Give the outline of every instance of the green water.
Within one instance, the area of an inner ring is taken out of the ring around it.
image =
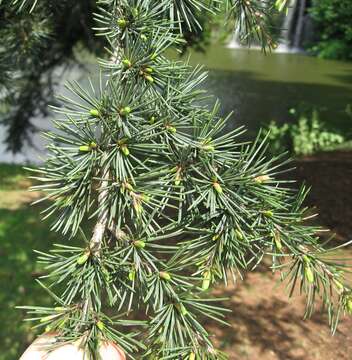
[[[244,124],[252,131],[257,130],[259,126],[273,120],[281,122],[294,120],[288,113],[289,108],[296,108],[304,104],[318,108],[321,113],[322,120],[331,128],[337,128],[347,132],[352,130],[351,119],[345,112],[347,103],[352,105],[352,63],[329,61],[297,54],[264,54],[259,51],[243,49],[229,49],[218,46],[211,46],[205,54],[199,53],[191,53],[191,64],[204,64],[209,71],[209,75],[206,85],[208,91],[221,100],[223,114],[234,111],[232,120],[234,126]]]

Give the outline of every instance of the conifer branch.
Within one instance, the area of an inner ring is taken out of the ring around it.
[[[59,344],[83,342],[89,358],[95,359],[105,343],[132,357],[163,360],[194,359],[219,360],[227,357],[212,344],[210,335],[200,321],[206,317],[225,325],[226,308],[208,293],[216,283],[235,280],[261,262],[264,257],[271,256],[273,268],[281,272],[282,280],[287,282],[291,296],[297,288],[307,297],[306,317],[310,315],[319,296],[328,310],[331,327],[334,332],[342,312],[352,312],[352,291],[343,274],[344,266],[341,262],[325,259],[328,254],[318,236],[320,228],[306,223],[307,210],[303,204],[308,191],[303,187],[300,191],[293,190],[287,181],[278,179],[288,163],[281,156],[270,158],[267,153],[268,142],[260,136],[253,142],[244,142],[240,139],[243,129],[225,130],[231,116],[223,118],[219,115],[219,102],[209,109],[203,92],[198,88],[207,76],[200,67],[193,70],[188,64],[171,60],[164,54],[172,47],[182,45],[182,32],[185,26],[190,30],[199,25],[198,18],[200,11],[217,11],[218,1],[208,1],[205,5],[197,0],[99,0],[96,32],[107,39],[113,59],[100,61],[102,73],[99,85],[86,88],[77,83],[68,84],[73,97],[61,97],[64,106],[54,108],[60,118],[54,122],[58,131],[48,133],[50,155],[45,165],[34,171],[39,184],[32,188],[47,193],[42,200],[51,200],[44,216],[54,218],[53,230],[73,238],[80,232],[86,243],[82,246],[57,245],[48,253],[38,252],[40,262],[48,272],[40,283],[52,298],[56,306],[52,308],[28,307],[31,318],[49,331],[56,331]],[[251,29],[265,19],[252,13],[263,2],[233,0],[231,13]],[[144,312],[144,321],[129,320],[135,309]],[[86,229],[93,234],[89,241],[85,236]],[[138,327],[139,331],[129,331],[129,326]],[[113,310],[116,316],[108,316]]]

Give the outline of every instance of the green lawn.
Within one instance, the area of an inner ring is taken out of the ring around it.
[[[19,165],[3,164],[0,163],[0,191],[9,190],[17,190],[25,185],[23,184],[28,182],[29,172],[24,170],[22,166]]]
[[[14,308],[18,305],[44,305],[49,303],[50,299],[34,280],[40,270],[35,261],[35,255],[32,249],[39,249],[43,251],[49,249],[54,242],[58,242],[58,234],[50,233],[48,223],[40,221],[40,206],[29,206],[35,195],[28,193],[26,189],[30,183],[27,179],[28,173],[18,166],[0,164],[0,279],[0,321],[2,325],[0,329],[0,360],[11,360],[18,359],[23,349],[35,334],[30,328],[31,324],[24,322],[25,312]]]

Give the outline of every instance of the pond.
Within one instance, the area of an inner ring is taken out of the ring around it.
[[[249,135],[254,135],[260,126],[272,120],[276,120],[280,122],[292,121],[292,117],[288,114],[289,109],[304,103],[317,107],[321,110],[321,118],[331,127],[341,129],[345,132],[350,132],[352,128],[350,122],[352,121],[345,112],[346,104],[352,104],[352,63],[329,61],[297,54],[287,53],[264,54],[257,50],[239,49],[231,49],[220,46],[211,46],[206,53],[191,53],[191,64],[204,64],[209,71],[209,76],[205,85],[209,92],[220,99],[224,116],[234,110],[231,120],[230,128],[244,124],[249,130]],[[38,160],[38,152],[43,156],[44,140],[36,135],[34,141],[37,149],[26,147],[23,155],[14,156],[5,152],[5,147],[2,143],[5,137],[4,128],[0,128],[0,162],[18,162]],[[87,85],[87,74],[73,69],[67,76],[82,82],[82,86]],[[35,119],[35,125],[42,128],[50,128],[47,119]],[[58,92],[63,92],[63,85],[59,86]],[[96,65],[88,68],[96,70]]]
[[[291,121],[293,117],[289,115],[289,109],[298,107],[304,104],[315,107],[321,111],[321,118],[330,128],[338,128],[344,131],[352,131],[351,119],[345,112],[347,104],[352,104],[352,63],[325,60],[300,54],[286,53],[278,53],[264,54],[258,50],[240,49],[231,49],[220,46],[211,46],[206,53],[191,53],[191,64],[204,64],[209,71],[209,75],[206,86],[211,93],[221,100],[223,115],[233,111],[233,126],[244,124],[252,132],[257,130],[261,125],[273,120],[280,122]]]

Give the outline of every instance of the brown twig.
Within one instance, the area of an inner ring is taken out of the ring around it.
[[[102,207],[102,211],[99,212],[98,219],[93,231],[93,234],[90,243],[90,250],[95,256],[99,255],[107,226],[108,220],[108,209],[105,203],[108,196],[109,172],[109,168],[105,167],[102,172],[101,189],[102,189],[98,197],[98,206]],[[103,164],[107,156],[105,152],[102,159]]]

